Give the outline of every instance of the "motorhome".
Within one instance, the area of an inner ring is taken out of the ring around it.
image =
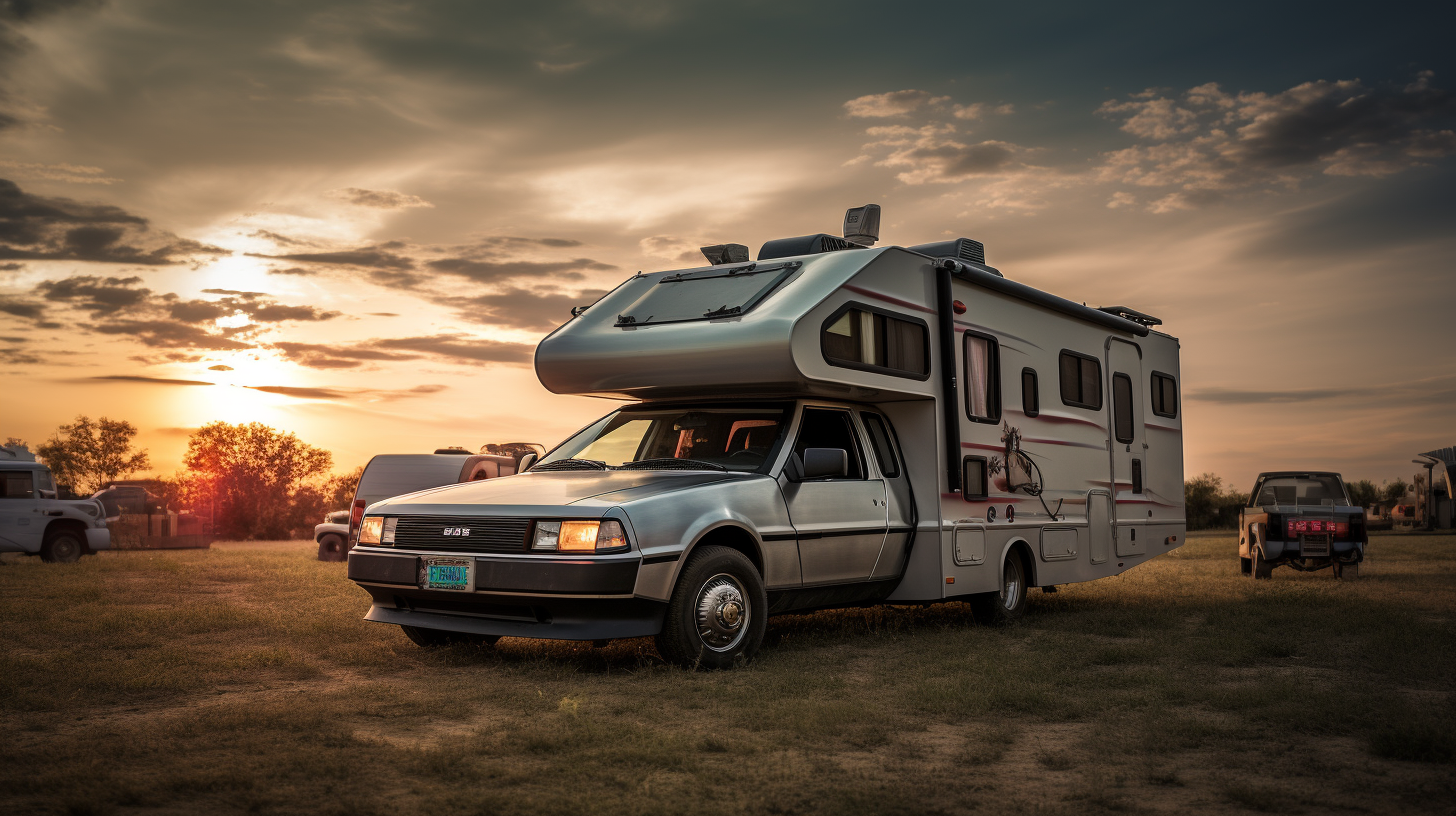
[[[421,645],[512,636],[584,640],[654,636],[665,659],[700,667],[729,667],[754,656],[771,614],[835,606],[968,601],[977,620],[1007,621],[1023,613],[1029,590],[1117,575],[1180,545],[1185,532],[1178,340],[1153,329],[1160,320],[1123,306],[1092,308],[1013,281],[985,262],[983,245],[966,238],[919,245],[878,247],[878,206],[850,210],[843,237],[824,234],[768,241],[752,262],[744,245],[707,247],[704,267],[635,274],[539,342],[535,357],[537,378],[552,392],[628,401],[561,444],[519,475],[397,497],[367,507],[348,574],[373,597],[369,620],[399,625]]]

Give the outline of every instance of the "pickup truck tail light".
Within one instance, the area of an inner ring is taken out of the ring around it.
[[[357,541],[360,524],[362,520],[365,507],[365,501],[357,498],[354,502],[350,512],[349,525],[349,536],[352,541]]]
[[[1342,537],[1348,536],[1350,524],[1346,521],[1338,521],[1307,519],[1288,519],[1287,524],[1287,532],[1290,538],[1303,534],[1316,534],[1327,533]]]

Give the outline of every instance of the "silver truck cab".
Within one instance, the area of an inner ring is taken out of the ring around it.
[[[1006,279],[972,239],[876,248],[863,226],[875,207],[849,212],[844,239],[825,234],[767,241],[753,263],[741,244],[705,248],[707,267],[636,274],[542,340],[535,353],[536,376],[552,392],[630,401],[579,432],[517,475],[396,496],[365,506],[347,574],[373,597],[367,620],[399,625],[421,646],[513,636],[596,641],[652,635],[665,659],[694,667],[728,667],[754,656],[771,613],[861,604],[967,601],[977,619],[1001,623],[1023,613],[1029,589],[1114,576],[1178,547],[1185,534],[1177,338],[1151,330],[1162,321],[1125,306],[1091,308]]]
[[[110,547],[110,533],[106,525],[102,504],[90,499],[58,500],[55,483],[49,468],[39,462],[23,447],[0,447],[0,552],[17,552],[40,556],[44,561],[62,563],[75,562],[82,556]]]

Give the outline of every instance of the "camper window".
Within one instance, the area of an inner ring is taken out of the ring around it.
[[[969,419],[974,422],[999,423],[1001,415],[1001,398],[999,384],[999,348],[995,340],[988,336],[966,331],[964,341],[966,400],[966,412]]]
[[[844,449],[848,455],[849,470],[847,478],[861,480],[865,478],[862,455],[849,412],[841,410],[805,408],[794,451],[802,459],[807,448]]]
[[[1039,388],[1037,374],[1034,369],[1027,367],[1022,370],[1022,387],[1023,413],[1028,417],[1036,417],[1039,413]]]
[[[800,266],[798,262],[760,266],[752,264],[729,269],[720,268],[668,275],[660,279],[641,297],[619,316],[616,326],[637,326],[738,316],[747,312],[767,297],[792,272]]]
[[[1176,382],[1171,376],[1158,372],[1153,372],[1151,376],[1151,392],[1153,413],[1159,416],[1170,418],[1175,418],[1177,414],[1177,401]]]
[[[1113,374],[1112,386],[1114,405],[1114,435],[1117,442],[1126,444],[1132,442],[1134,437],[1134,429],[1131,380],[1127,375],[1120,373]]]
[[[853,302],[835,313],[825,323],[821,332],[821,349],[826,362],[832,365],[918,379],[929,377],[928,356],[928,326],[922,321]]]
[[[1102,410],[1102,401],[1100,364],[1095,358],[1064,349],[1059,355],[1059,372],[1061,399],[1066,405],[1094,410]]]

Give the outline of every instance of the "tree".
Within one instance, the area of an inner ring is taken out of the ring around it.
[[[332,454],[304,443],[293,434],[280,432],[260,423],[234,425],[218,421],[202,426],[190,438],[184,460],[193,493],[209,496],[214,504],[214,532],[220,536],[238,538],[283,538],[307,524],[320,500],[321,488],[314,482],[331,468]]]
[[[102,417],[95,422],[81,414],[71,425],[61,425],[49,441],[38,446],[35,453],[50,469],[59,484],[66,485],[83,494],[89,494],[101,489],[110,482],[151,466],[146,450],[134,451],[131,444],[138,431],[131,423]]]
[[[1362,479],[1357,481],[1347,482],[1346,487],[1353,505],[1360,507],[1370,507],[1383,498],[1383,491],[1371,481]]]
[[[348,473],[332,475],[324,485],[324,496],[327,506],[326,511],[349,509],[364,471],[364,466],[360,465]]]
[[[1392,482],[1387,482],[1383,484],[1384,494],[1383,498],[1388,501],[1399,501],[1405,497],[1411,486],[1399,477]]]
[[[1185,482],[1185,512],[1188,529],[1230,528],[1237,526],[1239,509],[1247,504],[1248,495],[1232,489],[1224,490],[1221,477],[1211,473],[1205,473]]]

